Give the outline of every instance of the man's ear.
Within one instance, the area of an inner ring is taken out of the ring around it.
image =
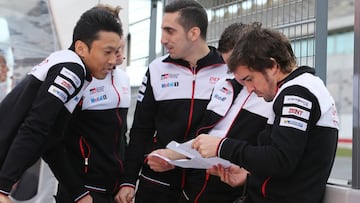
[[[271,70],[273,73],[274,74],[275,74],[280,71],[280,67],[278,63],[275,59],[271,57],[270,60],[271,60],[273,65],[272,64]]]
[[[199,27],[193,27],[188,31],[188,35],[189,39],[193,40],[191,41],[196,41],[200,36],[201,35],[201,31]]]
[[[75,43],[75,51],[81,58],[85,56],[85,55],[88,51],[88,47],[85,43],[80,40],[77,40]]]

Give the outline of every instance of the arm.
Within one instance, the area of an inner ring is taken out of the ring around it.
[[[217,151],[217,155],[223,158],[227,159],[240,166],[245,168],[253,173],[255,173],[267,176],[276,176],[285,177],[292,173],[301,159],[307,143],[309,128],[314,126],[320,115],[320,108],[316,98],[306,89],[298,86],[285,88],[274,101],[273,107],[274,113],[274,120],[271,128],[266,128],[268,134],[271,139],[269,143],[265,143],[261,146],[251,146],[247,143],[243,141],[239,141],[231,139],[224,139],[219,145],[219,150]],[[284,104],[283,102],[286,95],[296,96],[312,103],[312,108],[303,110],[309,113],[309,118],[304,118],[294,115],[283,115],[283,108],[294,106],[291,104]],[[304,124],[302,128],[289,124],[287,126],[282,123],[281,118],[287,119],[293,119]]]
[[[150,81],[150,76],[149,71],[147,71],[142,85],[139,90],[138,95],[138,99],[135,111],[133,123],[132,127],[130,131],[130,141],[126,149],[124,174],[123,178],[122,185],[130,186],[135,188],[136,183],[140,169],[145,159],[146,153],[150,152],[152,146],[155,129],[155,123],[154,119],[156,116],[157,108],[152,89]]]
[[[132,203],[134,200],[135,192],[135,188],[127,186],[122,186],[119,191],[116,195],[115,197],[115,201],[118,203]]]
[[[0,193],[0,203],[12,203],[12,202],[9,197],[5,194]]]
[[[150,167],[153,170],[157,172],[164,172],[175,168],[175,166],[171,164],[167,161],[162,158],[154,155],[157,154],[167,158],[171,160],[183,159],[187,158],[185,156],[174,151],[169,149],[159,149],[150,153],[147,158],[147,163]]]
[[[54,126],[58,118],[59,114],[64,108],[64,103],[69,100],[78,93],[79,88],[75,88],[75,91],[73,92],[63,87],[56,79],[58,75],[65,81],[71,83],[70,79],[60,76],[61,70],[65,67],[83,81],[84,75],[83,69],[80,65],[72,63],[66,64],[62,63],[54,66],[50,68],[45,79],[38,90],[30,110],[24,119],[24,121],[17,133],[5,159],[0,175],[0,189],[6,193],[9,193],[13,184],[17,181],[23,172],[36,161],[40,158],[45,149],[46,144],[51,136],[50,131]],[[54,93],[50,88],[57,88],[61,91]],[[59,92],[63,94],[59,95]]]
[[[212,175],[219,176],[221,180],[222,181],[233,187],[241,186],[242,185],[246,182],[247,176],[249,173],[248,171],[243,168],[240,168],[240,167],[236,165],[232,165],[228,168],[225,168],[220,165],[216,166],[214,166],[206,171]]]

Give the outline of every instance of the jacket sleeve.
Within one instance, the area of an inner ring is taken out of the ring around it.
[[[150,81],[150,74],[148,70],[143,81],[142,85],[139,89],[137,98],[137,102],[132,127],[130,131],[130,140],[128,145],[126,149],[125,164],[123,180],[121,186],[128,185],[134,187],[138,178],[139,172],[144,161],[147,153],[151,151],[155,129],[155,120],[157,108]]]
[[[269,135],[267,143],[262,143],[262,145],[252,146],[245,142],[231,139],[224,139],[220,144],[218,155],[223,158],[227,159],[240,166],[243,167],[252,172],[266,176],[276,176],[285,177],[292,173],[298,164],[304,152],[309,134],[310,129],[313,127],[320,116],[320,107],[318,101],[315,96],[306,89],[298,86],[296,87],[289,87],[282,91],[275,101],[274,100],[273,108],[275,115],[274,122],[272,128],[266,128]],[[304,113],[308,113],[308,117],[299,117],[292,115],[287,115],[283,113],[283,108],[292,107],[288,104],[284,104],[284,97],[287,95],[296,96],[301,99],[312,103],[311,109],[303,109]]]
[[[44,151],[48,142],[51,137],[51,131],[59,117],[64,107],[64,104],[77,94],[83,85],[78,86],[73,83],[72,79],[67,77],[60,72],[65,69],[70,71],[80,79],[82,85],[84,82],[84,70],[79,64],[73,63],[61,63],[50,68],[45,79],[40,86],[30,109],[24,118],[24,121],[16,134],[13,142],[10,147],[0,172],[0,191],[5,194],[9,194],[12,186],[20,177],[24,171],[39,159]]]

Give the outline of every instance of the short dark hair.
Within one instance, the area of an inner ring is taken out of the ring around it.
[[[226,53],[232,50],[239,39],[241,37],[243,29],[246,27],[246,24],[244,24],[240,22],[230,24],[228,27],[225,28],[220,37],[218,44],[218,51],[221,53]]]
[[[113,6],[105,4],[101,4],[101,3],[97,5],[96,8],[108,10],[106,11],[110,12],[116,19],[117,17],[118,22],[122,25],[121,20],[119,16],[120,10],[122,10],[122,7],[118,6]]]
[[[230,71],[233,72],[238,66],[243,65],[247,66],[251,69],[260,72],[264,72],[265,68],[270,68],[274,65],[274,61],[270,59],[276,60],[280,67],[280,70],[284,73],[289,73],[296,64],[296,58],[293,52],[290,41],[285,35],[274,29],[264,28],[260,28],[262,27],[255,23],[246,27],[243,35],[240,40],[238,40],[230,57],[229,56],[228,66]]]
[[[99,8],[97,7],[93,7],[82,14],[80,18],[77,22],[73,32],[73,40],[70,49],[73,50],[75,49],[75,41],[80,40],[87,44],[87,45],[91,50],[91,45],[93,41],[98,39],[99,35],[98,35],[100,31],[107,31],[117,33],[121,37],[123,34],[123,30],[121,25],[113,14],[105,9]]]
[[[164,12],[167,13],[171,13],[178,12],[180,13],[179,24],[187,31],[191,29],[193,27],[199,27],[199,28],[201,32],[201,38],[205,40],[206,40],[207,29],[208,25],[208,20],[206,11],[204,7],[199,3],[193,0],[175,0],[165,6]]]

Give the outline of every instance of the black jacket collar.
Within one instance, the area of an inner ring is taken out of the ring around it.
[[[215,47],[209,46],[210,52],[204,57],[198,60],[197,63],[196,72],[205,67],[212,66],[216,64],[222,65],[225,64],[225,63],[218,51],[217,51]],[[163,62],[172,63],[186,67],[191,68],[190,63],[182,59],[173,59],[169,56],[163,60]]]
[[[315,69],[308,66],[300,66],[290,73],[287,77],[282,80],[278,82],[278,87],[279,87],[283,84],[305,73],[309,73],[315,75]]]

